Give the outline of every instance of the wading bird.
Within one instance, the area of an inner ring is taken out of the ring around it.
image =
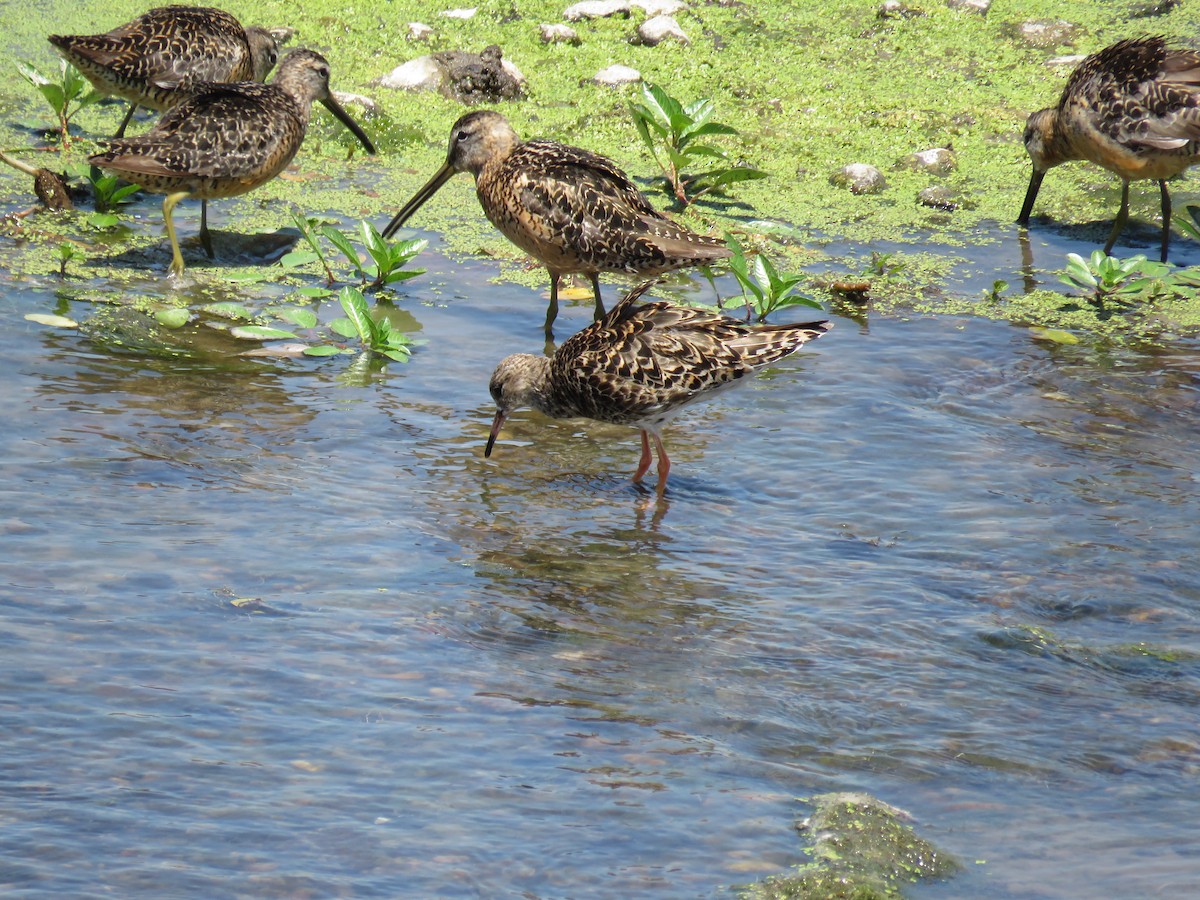
[[[680,306],[664,301],[637,302],[655,282],[649,281],[633,289],[608,314],[568,339],[550,358],[517,353],[502,360],[491,377],[489,391],[498,406],[484,454],[490,456],[505,419],[514,408],[531,407],[552,418],[586,417],[609,423],[634,426],[641,431],[642,454],[633,480],[639,483],[651,465],[650,438],[654,441],[658,459],[657,494],[663,495],[671,465],[661,438],[661,429],[685,407],[741,382],[745,377],[786,356],[833,327],[828,321],[788,325],[749,325],[703,309]]]
[[[586,274],[593,286],[597,318],[604,314],[598,275],[602,272],[654,275],[680,268],[711,263],[732,255],[722,239],[690,232],[653,208],[624,172],[606,158],[583,149],[543,139],[522,142],[502,114],[485,110],[466,114],[453,125],[446,162],[385,227],[383,235],[390,238],[454,173],[469,172],[475,177],[478,199],[487,218],[511,241],[546,267],[551,278],[550,299],[545,325],[548,336],[558,311],[558,286],[563,275]]]
[[[1166,263],[1170,236],[1171,202],[1166,181],[1200,160],[1200,51],[1171,48],[1162,36],[1121,41],[1083,60],[1070,77],[1057,105],[1030,114],[1024,133],[1024,142],[1034,168],[1017,224],[1026,226],[1045,173],[1051,168],[1069,160],[1089,160],[1122,178],[1121,206],[1103,251],[1109,255],[1128,218],[1130,180],[1154,179],[1159,183],[1162,205],[1161,260]]]

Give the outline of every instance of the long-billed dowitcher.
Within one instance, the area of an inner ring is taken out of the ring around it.
[[[210,82],[263,81],[276,63],[278,46],[273,34],[259,27],[244,28],[234,16],[223,10],[203,7],[171,6],[156,8],[108,32],[94,35],[51,35],[48,39],[62,56],[76,67],[102,94],[116,94],[132,104],[114,137],[121,138],[138,105],[162,111],[179,104],[193,85]]]
[[[633,481],[639,482],[651,466],[650,437],[654,440],[658,458],[658,494],[663,494],[671,465],[661,438],[661,429],[687,405],[706,398],[787,355],[833,327],[829,321],[787,325],[748,325],[706,310],[675,305],[665,301],[637,302],[654,281],[634,287],[608,314],[571,337],[550,358],[517,353],[502,360],[491,377],[490,392],[498,406],[484,454],[489,457],[505,419],[513,409],[529,406],[552,418],[584,417],[638,428],[641,432],[642,454]]]
[[[1024,133],[1024,142],[1034,167],[1018,223],[1026,227],[1046,170],[1064,162],[1079,159],[1092,161],[1122,178],[1121,206],[1103,251],[1109,253],[1128,220],[1129,181],[1154,178],[1160,186],[1162,208],[1161,260],[1166,263],[1170,236],[1171,202],[1166,181],[1200,160],[1200,52],[1170,47],[1162,36],[1124,40],[1084,59],[1071,75],[1057,105],[1030,114]]]
[[[274,178],[291,162],[305,137],[313,101],[320,101],[357,137],[369,154],[376,151],[371,140],[329,93],[329,63],[316,51],[301,49],[287,54],[271,84],[241,83],[200,85],[186,101],[168,111],[147,134],[133,138],[109,140],[106,151],[88,158],[90,163],[110,170],[152,192],[164,193],[163,214],[173,253],[171,275],[181,275],[184,265],[172,220],[172,210],[180,200],[190,197],[202,199],[201,240],[210,258],[213,254],[206,219],[206,199],[241,195]]]
[[[546,266],[551,279],[550,300],[545,326],[548,335],[557,315],[559,279],[568,274],[586,274],[592,282],[597,318],[604,313],[598,276],[602,271],[654,275],[678,268],[709,263],[731,256],[722,239],[697,234],[681,227],[652,207],[624,172],[606,158],[583,149],[544,139],[522,142],[502,114],[485,110],[465,114],[452,128],[446,162],[385,227],[383,234],[389,238],[456,172],[470,172],[475,178],[477,194],[486,217],[512,242]]]

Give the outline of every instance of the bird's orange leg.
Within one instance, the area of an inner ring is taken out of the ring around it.
[[[650,467],[651,457],[648,435],[647,431],[641,430],[642,452],[638,467],[633,477],[635,483],[640,482],[643,477]]]
[[[665,492],[668,475],[670,470],[670,461],[666,452],[660,436],[656,433],[654,439],[659,460],[659,464],[657,469],[659,477],[656,490],[657,493],[661,498]]]

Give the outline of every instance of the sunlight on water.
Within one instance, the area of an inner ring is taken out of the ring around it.
[[[437,261],[399,300],[427,341],[411,362],[356,384],[343,379],[347,360],[157,360],[100,351],[81,335],[24,322],[54,303],[44,290],[16,289],[3,297],[0,469],[0,694],[5,827],[0,832],[0,884],[26,893],[293,896],[710,896],[804,860],[791,822],[821,790],[866,790],[915,814],[921,832],[968,864],[950,884],[914,889],[913,896],[1042,897],[1184,895],[1200,887],[1192,849],[1200,802],[1187,785],[1200,767],[1200,610],[1196,347],[1146,353],[1038,344],[1021,328],[970,319],[850,320],[749,386],[685,415],[666,433],[675,467],[665,503],[630,484],[639,446],[633,430],[515,414],[490,460],[481,455],[492,411],[486,380],[501,355],[541,349],[541,299],[525,288],[487,284],[490,272]],[[563,310],[563,334],[587,322],[587,301]]]

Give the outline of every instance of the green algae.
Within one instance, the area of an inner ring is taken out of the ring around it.
[[[917,834],[907,822],[905,814],[875,798],[862,793],[833,793],[809,798],[815,808],[813,814],[798,827],[813,841],[807,851],[814,861],[786,875],[774,876],[744,888],[740,894],[743,900],[883,900],[902,897],[903,886],[917,881],[949,878],[960,869],[958,862]]]
[[[986,16],[933,1],[913,3],[920,16],[883,18],[877,2],[778,4],[695,2],[676,16],[692,44],[645,47],[629,42],[643,13],[575,23],[580,45],[543,44],[537,26],[561,20],[566,0],[480,3],[473,19],[441,17],[447,3],[391,2],[227,3],[244,22],[294,27],[292,46],[315,46],[331,59],[334,88],[369,95],[382,105],[383,114],[360,118],[380,146],[380,157],[349,156],[352,139],[319,108],[293,174],[239,198],[211,203],[210,216],[234,220],[238,232],[276,231],[287,223],[291,209],[385,222],[443,160],[449,129],[465,108],[436,94],[385,90],[371,83],[402,62],[440,49],[476,50],[496,42],[528,78],[527,100],[497,104],[521,135],[563,139],[608,155],[648,189],[659,172],[634,129],[628,107],[637,87],[604,88],[590,77],[615,61],[631,66],[684,101],[709,96],[740,134],[721,141],[734,158],[770,172],[770,179],[738,184],[724,197],[705,198],[681,214],[682,223],[698,230],[756,235],[766,220],[779,228],[765,245],[787,267],[809,265],[812,271],[854,272],[873,248],[885,246],[912,262],[901,278],[872,285],[873,310],[890,313],[982,315],[1109,340],[1196,334],[1200,329],[1200,300],[1182,293],[1135,314],[1108,315],[1053,290],[1005,293],[1001,302],[984,302],[958,288],[958,270],[973,265],[1015,218],[1029,173],[1020,133],[1027,113],[1054,101],[1071,66],[1046,66],[1056,53],[1088,53],[1121,38],[1151,30],[1173,35],[1195,34],[1200,13],[1182,4],[1153,19],[1129,18],[1136,3],[1032,0],[1017,7],[995,3]],[[413,226],[443,233],[450,253],[499,259],[503,277],[542,287],[546,280],[481,216],[467,175],[453,180],[421,210]],[[19,17],[8,33],[10,56],[43,65],[53,60],[46,33],[94,30],[95,22],[117,24],[143,11],[141,5],[121,0],[82,7],[55,0],[34,15]],[[1119,193],[1116,179],[1090,165],[1068,164],[1048,176],[1036,212],[1056,223],[1110,222]],[[33,125],[50,128],[52,115],[13,70],[0,86],[0,145],[20,149],[38,141]],[[156,203],[151,202],[123,239],[123,260],[163,270],[167,260]],[[64,162],[78,161],[120,122],[121,106],[104,103],[78,115],[78,139]],[[884,171],[890,187],[879,195],[857,196],[829,184],[830,173],[850,162],[869,162]],[[1078,26],[1068,46],[1034,47],[1018,36],[1023,21],[1061,18]],[[899,165],[910,153],[951,146],[959,165],[940,177]],[[932,184],[948,185],[967,201],[950,213],[919,206],[915,195]],[[32,203],[26,177],[0,177],[0,201],[13,210]],[[122,266],[105,265],[112,247],[96,243],[86,270],[94,278],[122,277]],[[1152,220],[1158,199],[1134,190],[1132,219]],[[405,37],[413,20],[435,28],[430,42],[411,42]],[[184,237],[195,228],[196,212],[183,203],[175,216]],[[17,269],[50,272],[50,260],[36,257]],[[1018,284],[1021,273],[997,270],[987,277]],[[669,209],[672,199],[656,186],[649,191],[655,203]],[[1176,188],[1177,207],[1189,201],[1185,184]]]

